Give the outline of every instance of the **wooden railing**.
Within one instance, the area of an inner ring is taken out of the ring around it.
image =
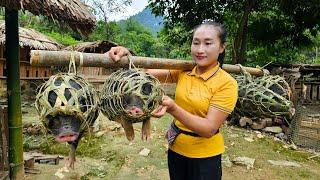
[[[35,67],[30,65],[30,62],[26,61],[20,61],[20,75],[21,79],[41,79],[44,77],[50,77],[52,74],[52,72],[50,68],[48,67]],[[4,58],[0,58],[0,77],[4,78],[6,75],[6,61]]]

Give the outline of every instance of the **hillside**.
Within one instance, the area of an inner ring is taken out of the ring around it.
[[[163,18],[160,16],[155,17],[155,15],[153,15],[150,9],[146,8],[144,10],[135,15],[130,17],[134,19],[151,30],[154,35],[156,35],[156,33],[160,31],[163,26],[162,21],[163,23]]]

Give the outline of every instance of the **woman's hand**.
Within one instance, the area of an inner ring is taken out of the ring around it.
[[[171,99],[171,98],[167,96],[163,96],[162,98],[162,102],[160,106],[156,109],[153,111],[152,116],[155,117],[159,118],[163,116],[166,112],[170,113],[175,110],[176,105],[175,101]]]
[[[122,46],[115,46],[117,47],[113,47],[107,52],[105,53],[108,54],[110,58],[111,59],[116,62],[120,60],[123,56],[131,55],[130,51],[126,48]]]

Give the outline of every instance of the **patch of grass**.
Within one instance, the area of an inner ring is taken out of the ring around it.
[[[82,138],[76,151],[76,157],[88,157],[93,159],[97,159],[101,160],[101,163],[96,165],[88,165],[89,172],[80,179],[91,179],[94,177],[103,178],[103,179],[107,178],[108,179],[116,174],[120,170],[122,166],[125,162],[125,156],[118,151],[120,150],[114,150],[107,148],[108,144],[103,138],[98,138],[91,136],[86,136]],[[26,136],[24,139],[24,150],[27,151],[34,150],[38,150],[46,154],[59,154],[67,156],[70,150],[70,145],[66,143],[59,143],[55,142],[54,138],[50,136]]]
[[[239,154],[250,156],[257,157],[261,158],[260,154],[263,154],[263,159],[267,158],[274,159],[282,157],[286,157],[286,159],[291,160],[293,160],[299,162],[306,162],[308,161],[308,157],[309,157],[313,154],[303,151],[299,151],[286,148],[285,148],[283,143],[282,142],[274,141],[273,138],[266,137],[259,139],[255,139],[255,141],[250,143],[250,142],[245,141],[244,138],[243,134],[248,134],[245,129],[242,129],[236,128],[237,130],[232,132],[235,132],[240,136],[235,138],[230,137],[230,135],[224,132],[225,136],[226,142],[227,145],[233,142],[235,143],[234,147],[231,148],[226,150],[226,154],[235,155],[241,155]],[[314,158],[314,159],[320,166],[319,162],[319,158]],[[253,137],[255,137],[255,133],[251,132],[249,133],[251,133]],[[255,149],[255,151],[248,151],[248,149]]]
[[[129,142],[126,138],[122,129],[106,131],[104,135],[98,138],[88,134],[81,139],[76,154],[77,157],[81,157],[83,167],[81,177],[82,180],[91,179],[169,179],[168,173],[166,152],[167,148],[167,143],[164,137],[165,132],[172,121],[172,116],[167,115],[159,119],[151,119],[151,140],[145,141],[140,140],[142,123],[138,123],[134,124],[135,134],[135,138],[133,142]],[[230,126],[226,126],[221,129],[225,139],[226,151],[223,156],[229,156],[230,160],[238,156],[247,156],[256,160],[253,169],[248,170],[241,166],[223,167],[224,179],[236,179],[246,174],[246,179],[278,179],[282,180],[291,179],[318,179],[320,166],[320,157],[316,157],[311,160],[306,159],[314,154],[306,152],[288,149],[284,148],[282,142],[274,141],[272,137],[266,135],[264,138],[259,139],[253,131]],[[57,154],[68,155],[70,147],[67,143],[59,144],[50,136],[24,136],[24,151],[35,150],[39,150],[48,154]],[[302,168],[288,167],[280,167],[271,165],[267,160],[280,160],[295,161],[302,165]],[[150,152],[149,156],[142,156],[138,154],[143,148],[148,148]],[[252,142],[248,142],[243,138],[250,137],[255,140]],[[109,126],[114,126],[112,121]]]
[[[305,170],[300,170],[299,169],[298,174],[301,178],[308,178],[308,179],[312,177],[309,171]]]

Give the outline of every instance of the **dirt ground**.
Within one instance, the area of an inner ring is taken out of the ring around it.
[[[118,179],[122,180],[131,179],[155,179],[164,180],[169,179],[166,156],[167,144],[164,138],[164,132],[172,120],[171,116],[167,115],[159,119],[152,119],[152,136],[151,140],[147,142],[141,141],[140,137],[142,124],[134,124],[136,136],[133,142],[128,142],[120,125],[116,123],[109,121],[104,117],[100,115],[93,132],[84,137],[80,142],[76,155],[77,159],[74,170],[67,172],[61,172],[60,175],[64,179]],[[225,139],[226,152],[223,155],[223,179],[230,180],[242,178],[249,179],[319,179],[320,175],[320,157],[309,158],[316,154],[310,150],[302,149],[293,150],[286,144],[281,141],[276,141],[273,136],[263,133],[262,136],[257,132],[236,127],[225,125],[222,129]],[[52,137],[41,134],[39,135],[30,135],[24,134],[24,150],[42,152],[48,154],[58,154],[66,157],[70,147],[66,144],[59,144],[53,141]],[[26,180],[60,179],[56,174],[64,166],[65,158],[60,161],[59,165],[41,164],[35,164],[35,168],[40,170],[41,174],[26,174]],[[23,124],[27,123],[40,124],[36,113],[32,104],[25,104],[23,108]],[[232,160],[238,156],[243,156],[255,159],[253,167],[249,169],[245,166],[237,165],[228,163],[228,159]],[[295,162],[301,165],[301,167],[283,167],[271,165],[267,160],[283,160]],[[139,155],[139,153],[144,148],[151,150],[148,156]],[[252,142],[247,140],[252,138]]]

